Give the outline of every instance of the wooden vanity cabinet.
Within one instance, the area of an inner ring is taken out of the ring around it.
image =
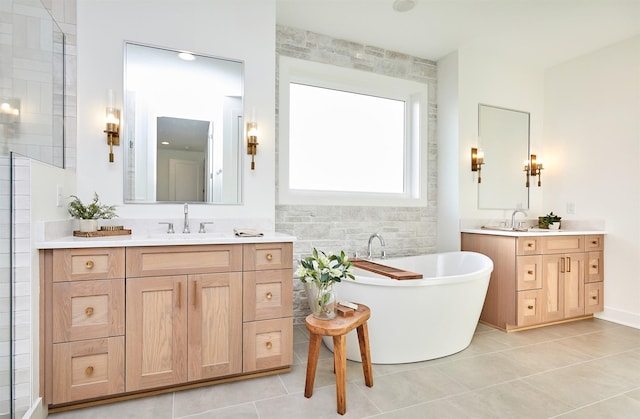
[[[97,398],[105,398],[196,383],[231,377],[249,376],[269,370],[279,372],[293,364],[293,243],[257,243],[253,244],[232,244],[41,250],[43,348],[41,356],[43,367],[42,380],[46,404],[54,406]]]
[[[260,243],[260,244],[244,244],[244,277],[243,350],[244,354],[243,369],[245,373],[284,366],[293,364],[293,273],[292,269],[293,251],[293,243]]]
[[[494,260],[494,267],[480,320],[503,330],[513,330],[584,317],[603,310],[603,235],[587,235],[509,236],[462,233],[462,250],[469,250],[485,254]]]
[[[43,349],[41,356],[43,374],[41,378],[46,399],[55,404],[59,404],[124,392],[125,350],[124,249],[57,249],[42,251],[40,256],[41,266],[41,297],[43,308],[41,315]]]

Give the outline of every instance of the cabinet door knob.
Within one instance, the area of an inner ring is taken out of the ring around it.
[[[533,305],[529,305],[526,307],[530,310],[534,308]]]
[[[266,259],[269,261],[271,261],[273,259],[273,255],[270,253],[269,253],[266,255]]]
[[[270,341],[266,343],[266,348],[270,350],[271,348],[272,350],[272,344]]]
[[[85,374],[88,376],[92,375],[92,374],[94,370],[93,366],[88,366],[85,370]]]
[[[92,269],[94,266],[94,262],[92,260],[88,260],[85,264],[86,269]]]
[[[271,292],[267,292],[266,297],[267,300],[271,300],[273,298],[273,294]]]
[[[92,307],[88,307],[85,309],[85,313],[87,316],[91,316],[93,314],[94,310],[94,308]]]

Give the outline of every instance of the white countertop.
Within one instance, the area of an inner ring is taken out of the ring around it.
[[[36,248],[43,249],[78,248],[111,247],[167,246],[174,245],[232,244],[268,243],[281,242],[294,242],[296,237],[279,233],[266,233],[261,237],[237,237],[232,233],[207,233],[201,234],[196,232],[188,234],[177,233],[173,234],[162,233],[150,234],[137,234],[88,238],[71,236],[67,236],[56,239],[36,242]]]
[[[524,231],[502,230],[497,230],[478,228],[463,228],[460,233],[468,233],[479,234],[494,235],[518,237],[529,236],[551,236],[574,235],[584,235],[605,234],[605,231],[597,230],[557,230],[535,229]]]

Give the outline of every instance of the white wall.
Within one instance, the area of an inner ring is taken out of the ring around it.
[[[640,164],[640,36],[561,64],[546,71],[544,88],[545,100],[544,126],[545,156],[551,163],[547,171],[543,195],[545,208],[565,209],[567,202],[575,202],[576,214],[567,218],[604,218],[606,226],[605,251],[605,310],[599,317],[640,328],[640,275],[637,264],[640,259]]]
[[[438,251],[457,250],[460,246],[459,228],[461,219],[510,219],[512,210],[478,210],[478,187],[476,174],[470,170],[470,148],[483,145],[478,143],[478,104],[480,103],[530,112],[530,142],[532,152],[544,158],[542,127],[543,123],[544,72],[539,68],[532,67],[529,63],[518,62],[496,50],[476,46],[462,49],[438,62],[438,131],[439,149],[438,200],[439,204],[438,233]],[[534,218],[549,211],[541,204],[542,190],[534,185],[530,190],[530,203],[527,218]],[[525,177],[524,172],[513,175],[521,175],[524,186]],[[543,189],[548,184],[543,177]],[[457,166],[450,163],[457,162]]]
[[[116,102],[121,108],[123,79],[123,44],[125,40],[241,60],[245,62],[245,115],[252,115],[254,108],[261,135],[255,171],[249,169],[250,160],[243,143],[244,206],[191,205],[190,212],[194,218],[268,219],[274,224],[275,192],[275,76],[275,0],[184,0],[179,2],[162,0],[77,0],[78,22],[78,193],[81,198],[90,198],[95,190],[104,203],[121,205],[123,201],[123,146],[115,147],[115,163],[109,163],[103,120],[107,88],[116,90]],[[126,205],[118,207],[118,215],[123,218],[159,218],[180,217],[182,205],[158,205]]]
[[[57,187],[60,186],[64,197],[76,193],[76,176],[72,171],[60,169],[31,159],[30,170],[30,205],[31,211],[30,218],[31,258],[30,262],[31,270],[31,310],[30,323],[31,345],[31,375],[30,379],[32,402],[28,417],[35,418],[46,417],[46,408],[43,407],[39,398],[40,390],[40,384],[39,380],[40,374],[39,354],[40,342],[40,317],[39,251],[35,248],[37,221],[54,221],[68,218],[66,199],[61,206],[57,206]]]

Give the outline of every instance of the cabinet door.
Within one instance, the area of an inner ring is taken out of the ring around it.
[[[243,273],[243,292],[244,296],[243,301],[243,319],[245,322],[250,321],[293,316],[293,273],[292,269],[285,269],[281,270],[251,271]]]
[[[239,373],[242,371],[242,275],[239,271],[230,273],[189,275],[189,302],[188,315],[189,333],[188,358],[189,362],[188,375],[188,380],[197,380]]]
[[[542,322],[543,303],[544,299],[542,290],[529,290],[525,291],[521,291],[517,292],[517,326],[520,327],[538,324]]]
[[[573,253],[565,255],[565,267],[563,275],[564,289],[564,317],[567,318],[584,315],[584,284],[585,276],[584,269],[586,256],[585,253]]]
[[[275,319],[243,323],[244,353],[243,372],[249,372],[263,370],[291,365],[293,360],[293,318],[287,318]]]
[[[587,254],[588,256],[585,281],[588,282],[596,282],[603,281],[604,277],[604,256],[602,251],[592,251]]]
[[[126,391],[133,391],[185,382],[187,378],[186,370],[187,358],[187,303],[186,276],[168,276],[127,279],[126,292]]]
[[[517,256],[517,290],[519,291],[542,288],[542,258],[539,254],[534,256]]]
[[[53,343],[121,335],[124,335],[124,279],[119,279],[106,280],[63,282],[53,283],[53,294],[52,299],[55,309],[52,316],[53,324]]]
[[[544,297],[542,315],[543,322],[547,322],[561,320],[564,318],[564,302],[563,297],[564,292],[563,281],[563,275],[566,268],[565,263],[565,258],[561,255],[545,255],[543,258],[543,283]]]
[[[110,395],[124,392],[124,336],[56,344],[53,345],[53,374],[55,378],[51,403],[58,404],[79,400]]]
[[[603,282],[585,283],[585,314],[592,314],[598,312],[603,311],[604,307],[603,303],[604,299],[604,294],[603,296],[604,289]]]

